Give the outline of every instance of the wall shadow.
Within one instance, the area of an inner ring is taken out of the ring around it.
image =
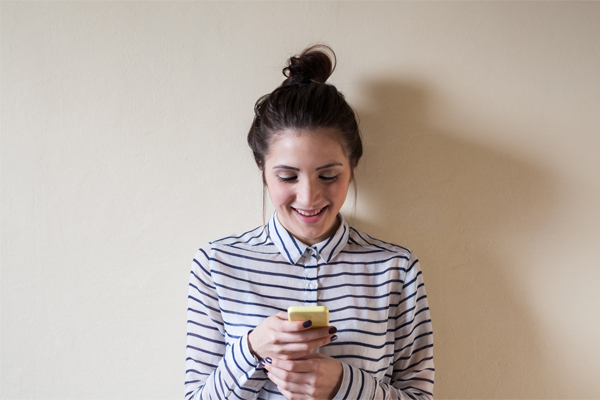
[[[435,398],[556,398],[569,390],[561,386],[559,374],[552,367],[550,348],[546,348],[535,317],[527,306],[528,299],[522,285],[526,266],[516,265],[510,251],[526,235],[532,235],[555,209],[556,185],[549,173],[542,168],[505,152],[463,139],[478,132],[447,132],[431,126],[427,123],[429,94],[425,84],[382,80],[367,82],[365,86],[368,108],[358,110],[365,146],[365,155],[357,172],[359,213],[351,221],[355,226],[380,238],[412,248],[421,260],[434,324],[436,375]]]

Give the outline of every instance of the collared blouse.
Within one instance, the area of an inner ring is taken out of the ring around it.
[[[335,399],[432,399],[434,379],[432,326],[420,264],[412,252],[403,247],[381,241],[350,227],[342,215],[338,215],[341,223],[334,235],[318,244],[307,246],[292,236],[279,222],[275,212],[266,226],[214,241],[199,249],[193,261],[190,278],[188,304],[185,399],[286,399],[268,378],[263,368],[248,347],[248,333],[265,319],[292,306],[325,306],[329,308],[330,325],[337,327],[338,340],[314,351],[335,358],[343,365],[343,380]]]

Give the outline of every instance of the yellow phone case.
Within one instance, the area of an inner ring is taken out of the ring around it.
[[[327,307],[323,306],[293,306],[288,308],[288,321],[301,321],[312,320],[312,327],[325,327],[329,326],[329,311]]]

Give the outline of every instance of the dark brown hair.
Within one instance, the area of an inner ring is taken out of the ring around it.
[[[269,152],[274,136],[287,130],[295,132],[320,128],[334,128],[338,133],[338,139],[349,161],[352,174],[362,155],[362,143],[355,113],[335,86],[325,83],[334,70],[336,62],[335,54],[329,46],[320,44],[309,47],[300,54],[292,57],[288,61],[288,66],[283,69],[283,73],[286,78],[281,85],[272,92],[259,98],[255,105],[255,116],[247,137],[248,143],[253,152],[257,165],[263,172],[263,181],[265,159]]]

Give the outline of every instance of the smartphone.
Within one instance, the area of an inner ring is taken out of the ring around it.
[[[293,306],[288,308],[288,321],[303,321],[312,320],[312,328],[326,327],[329,326],[329,311],[327,307],[323,306]]]

